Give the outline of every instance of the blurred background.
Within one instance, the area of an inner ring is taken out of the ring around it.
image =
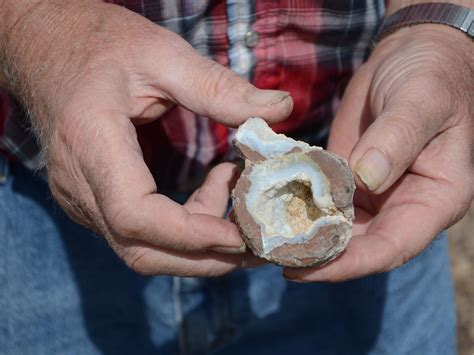
[[[450,247],[450,251],[453,269],[453,274],[456,290],[458,333],[458,347],[459,355],[474,355],[474,204],[467,215],[459,222],[448,230]]]

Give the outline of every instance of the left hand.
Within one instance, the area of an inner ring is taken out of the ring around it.
[[[420,25],[410,28],[402,29],[382,40],[368,60],[357,72],[347,88],[333,123],[328,149],[348,158],[358,186],[355,196],[356,218],[353,228],[353,238],[345,252],[335,260],[321,267],[306,269],[284,269],[284,276],[291,280],[304,282],[319,281],[337,282],[390,270],[403,264],[423,251],[440,232],[461,219],[468,209],[474,195],[474,167],[473,156],[474,126],[474,67],[472,61],[474,57],[474,44],[469,38],[457,30],[441,25]]]

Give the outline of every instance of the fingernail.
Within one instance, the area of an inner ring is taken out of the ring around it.
[[[216,252],[227,254],[241,254],[245,253],[246,249],[246,245],[244,243],[242,246],[238,247],[227,247],[221,246],[213,247],[212,250]]]
[[[289,97],[290,97],[290,93],[288,92],[273,90],[254,90],[250,96],[249,94],[248,101],[250,104],[263,105],[274,105],[278,104],[282,102]]]
[[[357,163],[355,167],[355,171],[364,184],[368,187],[369,190],[373,191],[379,188],[383,184],[390,174],[391,168],[390,164],[386,157],[379,149],[375,148],[369,149]]]

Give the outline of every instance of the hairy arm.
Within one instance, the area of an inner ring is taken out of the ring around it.
[[[104,14],[99,7],[105,5],[100,1],[40,1],[6,0],[1,4],[2,24],[0,41],[1,71],[0,84],[23,102],[26,108],[30,111],[33,125],[43,148],[48,148],[55,117],[59,117],[59,111],[62,107],[58,92],[68,93],[74,86],[74,75],[84,68],[92,52],[97,50],[93,37],[100,33]],[[71,46],[71,38],[75,43]]]

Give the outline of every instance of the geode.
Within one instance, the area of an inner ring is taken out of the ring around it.
[[[232,197],[235,220],[245,242],[254,254],[276,264],[292,267],[306,267],[324,264],[339,255],[347,246],[351,238],[351,230],[354,217],[353,196],[355,188],[354,180],[346,160],[333,153],[290,138],[282,134],[275,134],[262,118],[249,118],[238,130],[234,139],[234,144],[239,155],[245,159],[245,167],[232,192]]]

